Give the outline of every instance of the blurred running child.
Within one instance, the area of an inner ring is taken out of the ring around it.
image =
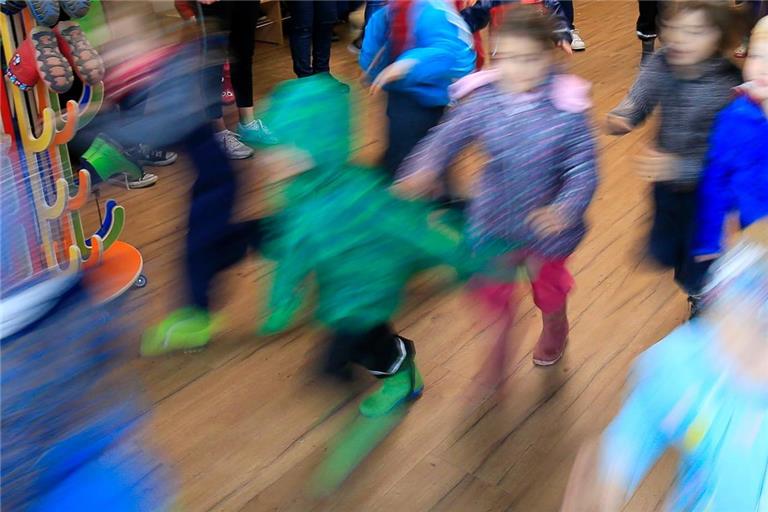
[[[563,355],[569,331],[566,304],[573,280],[566,267],[567,260],[585,235],[586,227],[584,217],[597,185],[595,142],[589,120],[589,84],[577,77],[559,73],[554,63],[553,23],[532,7],[520,6],[507,13],[498,33],[492,69],[464,78],[451,88],[455,98],[465,98],[416,149],[403,166],[397,187],[405,194],[427,194],[457,154],[475,140],[480,143],[488,158],[469,208],[469,237],[476,251],[504,254],[502,266],[508,269],[506,279],[479,277],[478,294],[485,299],[500,323],[499,344],[506,343],[514,313],[509,312],[514,286],[515,268],[525,267],[533,288],[534,300],[543,314],[543,330],[532,356],[537,365],[554,365]]]
[[[658,108],[660,123],[653,145],[638,157],[638,171],[642,178],[653,183],[654,216],[649,243],[650,253],[660,265],[674,269],[674,279],[688,295],[692,314],[696,315],[702,285],[709,263],[694,260],[691,251],[696,223],[697,191],[709,144],[708,139],[716,115],[732,98],[732,89],[741,83],[740,71],[724,56],[734,41],[735,13],[727,0],[676,0],[667,3],[662,11],[661,30],[665,46],[647,59],[628,95],[607,117],[607,130],[610,134],[621,135],[630,132],[643,122]]]
[[[697,232],[693,249],[694,256],[701,261],[714,259],[721,253],[725,218],[732,209],[739,213],[741,226],[746,227],[768,215],[768,146],[764,143],[768,138],[768,17],[764,17],[757,25],[752,33],[748,56],[744,68],[745,83],[740,89],[741,95],[720,113],[716,121],[711,139],[707,165],[702,176],[699,192],[699,206]]]
[[[702,510],[763,510],[768,502],[766,479],[768,468],[768,302],[768,223],[762,221],[749,228],[739,243],[715,264],[706,291],[706,304],[701,316],[680,327],[641,355],[635,362],[631,376],[629,394],[618,414],[596,442],[587,445],[577,458],[566,493],[563,512],[621,510],[665,451],[672,449],[680,453],[678,477],[663,509],[675,512]]]

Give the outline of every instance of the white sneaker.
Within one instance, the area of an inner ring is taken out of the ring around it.
[[[577,51],[583,51],[586,49],[586,45],[584,41],[580,36],[578,30],[571,30],[570,32],[572,39],[571,46],[572,50]]]
[[[233,160],[246,159],[252,156],[254,153],[253,149],[252,149],[240,141],[240,136],[237,134],[228,130],[224,130],[215,134],[215,138],[228,158]]]

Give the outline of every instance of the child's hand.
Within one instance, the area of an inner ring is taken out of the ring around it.
[[[569,223],[564,217],[557,207],[551,205],[546,207],[538,208],[528,215],[527,221],[530,225],[538,234],[546,236],[558,234],[569,227]]]
[[[557,46],[565,53],[569,55],[573,55],[573,51],[572,48],[571,43],[568,42],[564,40],[560,40],[559,42],[558,40]]]
[[[633,127],[628,119],[623,117],[611,114],[608,114],[606,118],[604,129],[607,134],[612,135],[623,135],[632,131]]]
[[[395,183],[392,188],[395,193],[402,197],[410,199],[422,197],[429,195],[434,188],[434,175],[430,172],[418,172]]]
[[[376,78],[370,88],[370,94],[374,95],[380,92],[386,84],[399,80],[405,77],[411,69],[417,62],[415,59],[405,59],[396,61],[385,68],[381,72]]]
[[[639,176],[645,181],[654,182],[672,181],[675,177],[675,172],[677,164],[677,159],[672,155],[653,148],[646,148],[640,155],[636,157],[636,169]]]

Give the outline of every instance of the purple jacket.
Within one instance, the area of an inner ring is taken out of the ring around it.
[[[492,70],[472,74],[452,86],[453,97],[468,96],[446,116],[442,124],[433,129],[408,158],[400,170],[398,178],[403,179],[417,173],[443,173],[456,155],[472,142],[478,141],[489,158],[476,186],[469,212],[469,235],[475,246],[491,243],[508,242],[509,246],[523,244],[525,248],[547,258],[558,259],[569,256],[576,248],[586,233],[585,214],[597,186],[596,147],[587,112],[591,104],[588,97],[589,84],[576,76],[552,74],[539,93],[527,95],[512,95],[496,86],[497,73]],[[572,224],[564,232],[551,236],[540,236],[530,228],[526,220],[533,210],[555,204]]]

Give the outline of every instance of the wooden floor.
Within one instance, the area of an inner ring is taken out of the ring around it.
[[[647,185],[634,177],[630,160],[647,138],[647,129],[620,139],[600,136],[602,181],[590,213],[592,231],[569,263],[578,283],[570,303],[572,338],[565,359],[553,369],[534,369],[529,354],[539,330],[538,314],[527,297],[521,317],[522,348],[508,372],[505,396],[471,394],[481,361],[489,346],[484,324],[466,311],[460,292],[434,294],[434,280],[424,279],[414,285],[411,301],[396,321],[397,328],[417,342],[418,358],[427,386],[423,398],[413,406],[405,419],[339,490],[323,500],[306,493],[307,480],[326,454],[328,443],[351,419],[368,382],[354,389],[333,387],[314,373],[315,358],[322,345],[322,332],[306,326],[272,339],[258,338],[253,331],[263,317],[261,307],[270,283],[268,263],[247,261],[220,278],[216,304],[227,317],[227,329],[203,353],[132,362],[149,397],[146,428],[126,445],[127,453],[154,451],[176,485],[181,511],[268,511],[557,511],[571,465],[581,441],[601,430],[617,409],[630,361],[686,318],[686,303],[667,273],[652,268],[642,250],[649,217]],[[157,170],[161,180],[154,188],[138,191],[109,190],[127,207],[128,221],[124,239],[143,250],[149,284],[144,290],[131,292],[136,333],[178,305],[182,291],[179,269],[191,175],[183,158],[174,166]],[[594,83],[595,123],[622,98],[636,72],[641,48],[634,34],[636,3],[577,0],[577,24],[589,48],[567,60],[565,65]],[[360,95],[359,160],[372,162],[384,148],[382,100]],[[278,82],[292,77],[288,47],[259,46],[254,67],[257,99]],[[241,180],[239,213],[246,218],[262,209],[261,170],[252,162],[237,164]],[[663,472],[650,481],[627,509],[641,511],[656,510],[669,481]],[[334,44],[333,74],[356,85],[357,67],[344,42]],[[460,166],[462,176],[471,176],[477,161],[468,156]],[[139,483],[148,490],[157,485],[154,471]]]

